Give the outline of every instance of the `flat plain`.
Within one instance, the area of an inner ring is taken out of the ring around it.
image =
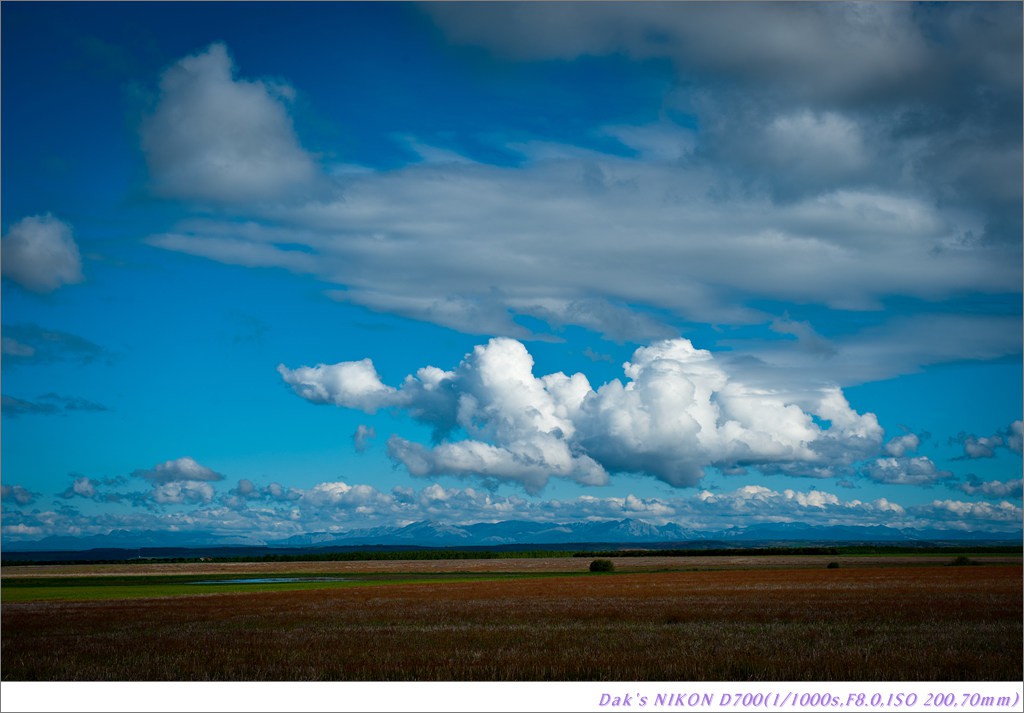
[[[587,558],[472,560],[17,566],[3,569],[1,678],[8,681],[390,680],[503,681],[865,680],[1019,680],[1022,663],[1022,569],[1020,556],[971,556],[979,566],[950,566],[949,556],[616,557],[614,574],[591,574]],[[286,577],[320,581],[197,584],[219,580]]]

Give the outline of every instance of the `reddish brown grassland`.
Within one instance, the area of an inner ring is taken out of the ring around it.
[[[808,567],[714,568],[701,571],[640,571],[484,581],[440,581],[279,592],[222,593],[142,599],[8,602],[2,604],[2,678],[6,680],[308,681],[403,680],[674,681],[697,680],[1019,680],[1022,668],[1022,569],[1019,563],[956,567],[889,562],[887,566]],[[488,563],[505,571],[538,566],[527,559]],[[353,563],[318,563],[318,571],[352,572]],[[457,563],[430,562],[433,571],[455,571]],[[561,560],[566,570],[585,568],[587,561]],[[362,570],[380,571],[379,563],[366,562]],[[404,563],[407,572],[426,563]]]

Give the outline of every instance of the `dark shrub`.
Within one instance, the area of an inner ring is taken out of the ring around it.
[[[834,561],[827,563],[827,568],[830,569],[836,569],[840,567],[839,563],[835,561]]]
[[[969,566],[977,563],[972,560],[966,556],[961,555],[955,558],[950,564],[952,566]]]
[[[591,561],[589,568],[591,572],[610,572],[614,571],[614,564],[611,560],[603,559],[599,559]]]

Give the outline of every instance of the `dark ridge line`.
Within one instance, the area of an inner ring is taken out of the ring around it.
[[[947,542],[869,543],[835,543],[809,546],[766,543],[760,546],[678,548],[679,543],[655,543],[639,548],[635,543],[574,543],[563,545],[519,545],[436,547],[397,545],[359,546],[336,546],[321,548],[271,548],[249,547],[102,549],[79,551],[31,551],[6,553],[0,563],[2,567],[68,564],[131,564],[235,562],[382,561],[393,560],[492,559],[519,559],[549,557],[643,557],[770,556],[904,554],[1024,554],[1020,545],[993,539],[992,544]]]

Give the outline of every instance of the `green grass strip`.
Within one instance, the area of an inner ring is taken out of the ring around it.
[[[211,576],[179,575],[124,577],[41,577],[10,579],[2,580],[2,602],[109,600],[215,594],[295,591],[315,589],[470,581],[479,582],[559,576],[578,576],[578,574],[548,573],[463,573],[441,574],[421,574],[395,575],[391,574],[323,575],[316,576],[338,576],[340,581],[270,582],[231,584],[234,580],[257,579],[259,575],[215,575]],[[309,575],[281,575],[272,578]]]

